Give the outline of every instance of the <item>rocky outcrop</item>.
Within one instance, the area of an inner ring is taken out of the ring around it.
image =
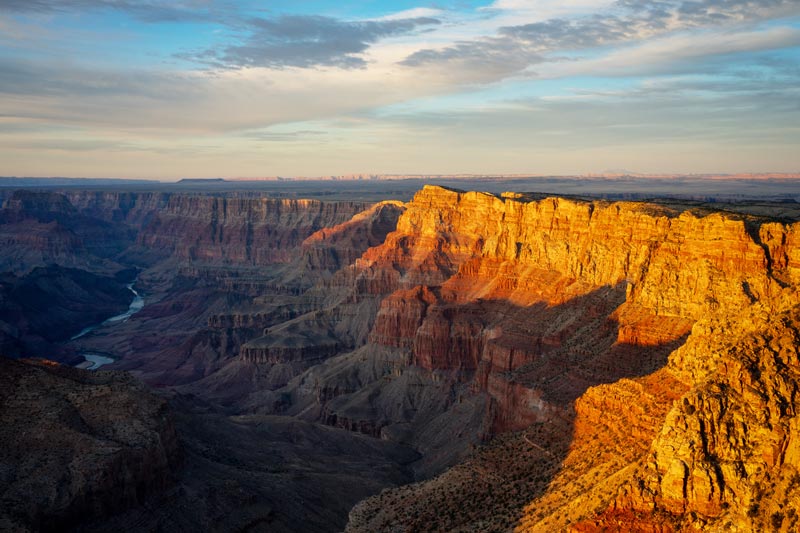
[[[208,320],[208,327],[214,329],[237,329],[262,330],[277,323],[288,321],[296,316],[296,312],[288,308],[284,307],[279,309],[264,311],[256,311],[248,312],[244,310],[240,312],[213,315]]]
[[[790,531],[796,529],[800,486],[800,422],[797,415],[800,404],[800,307],[793,308],[766,321],[753,332],[744,333],[717,354],[709,354],[717,363],[715,371],[693,387],[671,409],[640,468],[620,491],[613,506],[591,525],[598,527],[605,523],[624,524],[622,517],[632,517],[643,522],[653,522],[675,529],[712,527],[748,531]]]
[[[274,364],[292,362],[304,362],[309,363],[318,362],[335,354],[340,350],[337,341],[332,338],[296,334],[292,335],[283,335],[275,339],[268,337],[257,339],[244,344],[240,350],[240,358],[249,362]]]
[[[427,314],[428,308],[439,301],[439,297],[429,288],[425,286],[418,286],[411,289],[405,290],[401,289],[391,294],[384,299],[376,316],[370,337],[370,342],[381,345],[398,347],[411,348],[414,344],[417,332]]]
[[[26,363],[0,358],[0,516],[0,530],[56,531],[93,519],[103,518],[142,503],[144,499],[166,488],[173,480],[173,471],[179,459],[178,439],[165,402],[149,393],[143,386],[125,374],[104,372],[92,373],[45,363]]]

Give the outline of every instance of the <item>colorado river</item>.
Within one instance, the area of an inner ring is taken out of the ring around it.
[[[81,354],[86,361],[78,366],[90,370],[96,370],[103,366],[114,362],[114,359],[101,354],[88,352],[82,352]],[[92,364],[86,367],[86,363],[90,363]]]
[[[70,340],[76,340],[86,335],[99,327],[118,322],[123,322],[139,311],[144,307],[144,299],[133,287],[134,283],[131,283],[126,286],[133,293],[134,298],[126,312],[112,317],[99,324],[93,325],[85,328],[77,334],[70,338]]]
[[[104,320],[102,323],[87,327],[71,338],[70,340],[77,340],[87,335],[96,329],[103,326],[124,322],[144,307],[144,298],[133,288],[134,284],[133,282],[126,286],[134,296],[127,311],[123,313]],[[103,366],[114,362],[114,359],[105,354],[92,352],[80,352],[86,361],[77,366],[91,370],[96,370]],[[86,367],[87,363],[92,364]]]

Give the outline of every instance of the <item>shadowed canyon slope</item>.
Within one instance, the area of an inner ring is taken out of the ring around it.
[[[3,531],[42,530],[60,530],[143,503],[145,499],[169,486],[180,455],[177,435],[165,401],[148,392],[143,385],[127,375],[114,373],[92,373],[51,364],[37,364],[0,358],[0,438],[4,444],[0,450],[1,479],[0,492],[0,527]]]
[[[742,204],[723,212],[700,204],[591,201],[509,193],[498,196],[426,186],[409,202],[356,203],[157,193],[16,193],[4,204],[4,235],[31,219],[45,239],[20,241],[6,260],[20,276],[34,275],[37,267],[76,268],[113,280],[138,267],[137,289],[145,295],[146,307],[124,323],[101,327],[81,339],[54,345],[72,355],[89,349],[118,358],[111,368],[129,371],[169,396],[187,463],[173,468],[176,488],[114,518],[113,527],[241,528],[320,531],[341,529],[355,500],[415,478],[418,483],[386,490],[363,501],[350,511],[348,531],[593,531],[762,530],[795,528],[798,490],[798,324],[800,265],[797,223],[774,221]],[[360,472],[373,478],[360,494],[341,500],[323,479],[351,479]],[[114,246],[99,247],[80,217],[100,221],[118,238]],[[20,324],[7,321],[8,345],[25,355]],[[286,494],[314,500],[307,520]],[[202,509],[200,522],[178,517],[192,504]],[[315,463],[313,447],[322,456],[348,464]],[[237,516],[236,493],[251,502]],[[306,464],[313,473],[302,479],[294,477]],[[97,517],[89,529],[108,525]]]

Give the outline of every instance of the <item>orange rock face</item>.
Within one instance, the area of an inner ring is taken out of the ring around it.
[[[770,257],[748,232],[745,222],[717,214],[697,215],[644,204],[572,201],[553,197],[537,201],[518,195],[501,198],[476,192],[464,193],[428,186],[415,196],[384,243],[367,251],[355,265],[357,281],[364,292],[385,294],[370,339],[373,343],[411,349],[413,364],[431,370],[477,371],[476,386],[498,400],[500,418],[521,421],[506,427],[521,427],[529,421],[523,411],[509,406],[534,403],[523,390],[529,379],[545,380],[566,371],[564,355],[602,376],[628,375],[636,375],[655,368],[645,353],[684,339],[696,320],[719,309],[739,308],[777,293],[781,286],[769,275]],[[554,398],[570,402],[585,389],[585,381],[575,375]],[[536,366],[537,377],[525,372],[507,375],[527,366]],[[779,265],[788,271],[788,258]]]
[[[490,398],[485,432],[496,433],[559,419],[573,421],[572,443],[549,490],[533,498],[517,526],[523,531],[577,530],[582,531],[664,531],[731,522],[748,531],[796,523],[773,500],[796,494],[792,485],[797,434],[795,365],[798,341],[791,333],[800,272],[797,227],[734,214],[680,210],[649,204],[488,195],[427,186],[415,196],[384,243],[367,251],[349,271],[360,294],[384,295],[368,341],[407,352],[411,366],[468,383],[474,393]],[[770,494],[770,504],[757,504],[758,495]],[[774,316],[782,316],[780,325],[770,325]]]

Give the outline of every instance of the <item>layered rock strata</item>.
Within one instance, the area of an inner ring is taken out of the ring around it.
[[[324,227],[343,223],[368,206],[354,202],[324,202],[313,200],[296,200],[176,195],[170,197],[166,206],[155,214],[138,236],[138,244],[146,248],[169,251],[179,259],[192,261],[263,265],[288,262],[295,257],[299,246],[310,235]]]
[[[368,250],[340,279],[356,287],[355,299],[385,295],[371,328],[370,343],[409,351],[412,365],[432,372],[461,370],[474,377],[474,387],[494,398],[497,429],[523,427],[532,420],[531,410],[516,406],[541,405],[540,399],[567,406],[591,384],[649,373],[666,362],[666,354],[682,342],[697,319],[720,309],[737,309],[776,294],[782,288],[770,273],[770,260],[763,245],[752,238],[745,220],[713,213],[689,213],[643,204],[575,201],[553,198],[534,201],[518,195],[500,198],[482,193],[464,193],[428,186],[415,197],[384,244]]]
[[[551,487],[530,495],[531,505],[519,525],[525,531],[557,530],[585,520],[587,512],[617,502],[610,512],[666,514],[680,523],[684,515],[711,523],[723,516],[722,502],[737,510],[752,504],[724,498],[727,474],[710,465],[718,451],[709,451],[694,474],[697,457],[687,455],[716,442],[706,433],[731,434],[737,430],[713,429],[729,423],[718,413],[687,426],[681,413],[672,413],[672,402],[689,402],[697,413],[719,404],[696,396],[725,395],[750,388],[740,384],[701,385],[721,371],[719,354],[732,335],[757,334],[760,317],[791,308],[800,266],[795,248],[796,227],[747,216],[634,203],[586,202],[554,198],[538,199],[517,195],[494,196],[427,187],[415,197],[384,244],[367,251],[347,273],[356,289],[355,301],[373,294],[382,299],[367,344],[401,353],[381,376],[384,391],[403,381],[397,376],[426,370],[434,381],[452,380],[451,396],[465,390],[458,383],[468,383],[468,393],[490,398],[481,431],[488,434],[566,419],[575,427],[574,442],[561,456],[553,449],[554,460],[565,465]],[[389,398],[363,375],[339,362],[339,370],[317,371],[298,384],[299,391],[315,382],[319,390],[338,391],[339,396],[322,395],[324,416],[389,437],[401,434],[394,429],[420,419],[420,411],[401,413],[374,409]],[[766,428],[786,426],[771,437],[758,433],[757,442],[770,442],[762,471],[781,466],[793,416],[791,386],[773,380],[757,386],[765,406],[776,405],[776,419],[759,422]],[[594,442],[621,442],[619,454],[599,462],[614,482],[601,484],[589,477]],[[642,475],[639,489],[620,489],[647,453],[659,458]],[[650,441],[666,431],[689,447],[686,452],[658,452],[659,436],[648,453]],[[579,487],[597,487],[589,508],[570,504]],[[628,408],[637,386],[650,396],[642,412]],[[736,369],[759,362],[725,364],[737,381],[747,382]],[[437,406],[446,411],[459,403],[457,398]],[[658,383],[671,383],[669,390],[658,393]],[[743,488],[728,489],[742,499]],[[348,366],[360,368],[354,356]],[[370,420],[385,428],[377,432]],[[354,383],[347,375],[362,376]],[[791,368],[783,361],[775,367]]]

